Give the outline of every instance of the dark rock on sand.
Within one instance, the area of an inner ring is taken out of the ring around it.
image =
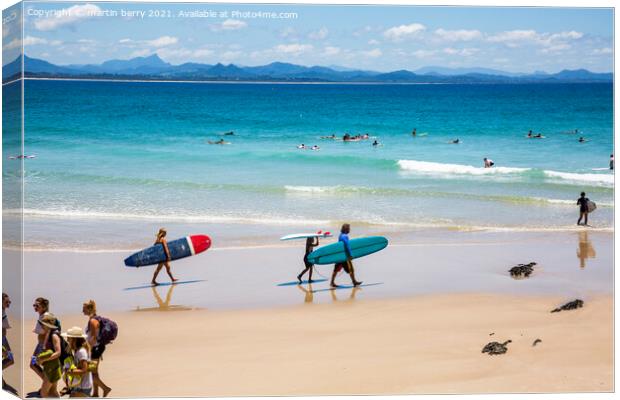
[[[506,353],[508,349],[507,348],[507,344],[513,342],[510,340],[508,340],[503,343],[495,342],[491,342],[486,345],[482,350],[482,353],[489,353],[489,355],[497,355]]]
[[[575,300],[565,304],[562,306],[551,311],[551,313],[558,312],[565,310],[571,310],[583,307],[584,302],[579,299]]]
[[[526,278],[530,276],[530,275],[533,271],[533,267],[538,264],[535,262],[531,262],[527,264],[519,264],[509,270],[511,277],[515,278],[526,277]]]

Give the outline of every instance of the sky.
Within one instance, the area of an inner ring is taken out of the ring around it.
[[[609,8],[567,8],[370,6],[278,5],[107,3],[50,3],[24,2],[24,49],[26,55],[59,65],[82,64],[98,64],[111,59],[126,59],[157,54],[165,61],[175,65],[187,62],[236,64],[248,66],[263,65],[276,61],[307,65],[335,66],[384,72],[405,69],[413,71],[425,66],[462,67],[480,67],[527,73],[542,71],[553,73],[565,69],[583,68],[596,72],[611,72],[613,68],[613,10]],[[19,51],[20,39],[9,32],[9,24],[3,24],[4,63],[11,61],[9,52]]]

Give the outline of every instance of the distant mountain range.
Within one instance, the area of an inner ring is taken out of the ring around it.
[[[533,74],[513,73],[484,68],[462,68],[426,67],[414,71],[402,70],[385,73],[352,69],[338,66],[315,66],[309,67],[287,63],[275,62],[267,65],[254,67],[218,64],[185,63],[180,65],[173,65],[162,60],[157,54],[146,57],[138,57],[127,60],[110,60],[98,65],[71,65],[61,66],[52,64],[46,61],[25,56],[23,58],[25,77],[56,78],[130,80],[179,80],[202,81],[253,81],[276,82],[332,82],[355,83],[522,83],[599,82],[613,82],[613,73],[594,73],[584,69],[574,70],[564,70],[555,74],[537,72]],[[3,67],[3,83],[18,78],[21,70],[22,56]]]

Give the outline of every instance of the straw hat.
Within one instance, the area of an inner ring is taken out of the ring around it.
[[[41,324],[47,327],[52,329],[56,329],[57,327],[56,322],[57,324],[57,320],[56,318],[53,314],[49,312],[45,312],[40,318],[39,321]]]
[[[81,327],[80,327],[75,326],[69,329],[68,330],[68,331],[61,334],[64,338],[85,338],[87,337],[84,333]]]

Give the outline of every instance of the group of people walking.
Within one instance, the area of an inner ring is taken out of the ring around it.
[[[36,393],[32,393],[30,397],[59,397],[67,394],[71,397],[99,397],[100,389],[103,397],[107,397],[112,389],[103,382],[99,373],[99,366],[107,344],[116,337],[117,331],[116,325],[113,321],[97,315],[96,304],[94,300],[89,300],[83,304],[82,313],[89,319],[85,329],[75,326],[62,333],[60,320],[49,311],[49,300],[39,297],[33,301],[33,309],[38,315],[33,332],[37,337],[37,343],[31,357],[30,368],[41,380],[41,385]],[[13,355],[7,339],[6,331],[10,326],[6,312],[11,303],[8,295],[3,292],[3,370],[13,364]],[[3,379],[3,388],[11,391],[17,395],[17,391],[6,384]],[[58,384],[61,379],[66,387],[59,391]]]

